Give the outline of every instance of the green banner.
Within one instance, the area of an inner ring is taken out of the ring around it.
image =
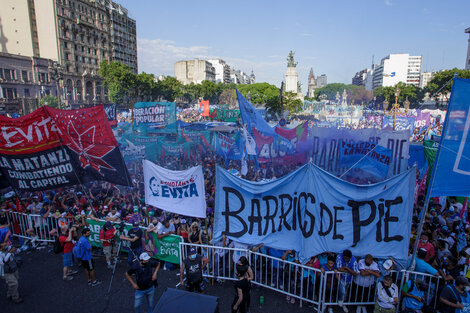
[[[179,264],[180,260],[179,248],[179,244],[182,238],[179,236],[173,235],[167,236],[161,239],[157,239],[157,234],[152,232],[147,237],[145,234],[146,228],[141,228],[144,234],[143,243],[144,251],[149,253],[153,258],[176,264]],[[105,221],[98,221],[87,219],[91,233],[89,240],[92,245],[96,247],[102,247],[102,244],[100,240],[100,232],[104,225]],[[129,243],[128,241],[124,241],[121,246],[121,251],[128,251]],[[127,235],[127,233],[133,226],[126,224],[124,231],[124,235]],[[117,236],[117,244],[119,244],[120,240]]]

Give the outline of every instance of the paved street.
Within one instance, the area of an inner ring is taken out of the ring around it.
[[[95,287],[88,287],[84,271],[81,267],[74,280],[65,283],[61,278],[62,257],[44,249],[30,253],[21,253],[24,263],[20,271],[20,293],[25,301],[17,306],[6,299],[6,286],[3,279],[0,284],[0,312],[11,313],[24,313],[47,312],[76,313],[133,312],[133,291],[129,283],[125,280],[124,273],[127,265],[125,261],[119,264],[114,279],[109,299],[105,298],[111,276],[111,271],[107,269],[103,258],[95,259],[97,278],[103,281],[102,285]],[[252,288],[252,304],[250,312],[268,312],[272,313],[283,312],[313,312],[312,308],[305,305],[300,309],[298,302],[291,304],[286,303],[285,296],[263,288],[258,289]],[[220,312],[229,312],[234,293],[231,281],[220,285],[209,286],[207,294],[219,297]],[[158,277],[157,302],[164,290],[169,287],[174,288],[177,282],[176,270],[170,271],[160,270]],[[261,294],[265,297],[265,305],[259,309],[259,298]],[[188,307],[188,311],[182,313],[198,312],[197,308]]]

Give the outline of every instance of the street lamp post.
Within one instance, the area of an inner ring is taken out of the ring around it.
[[[397,87],[394,94],[395,96],[395,102],[392,106],[391,112],[392,110],[394,118],[393,126],[393,130],[395,130],[396,121],[396,117],[399,110],[399,107],[398,98],[400,94],[400,89]]]

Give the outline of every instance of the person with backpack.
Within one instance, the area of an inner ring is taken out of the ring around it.
[[[417,312],[422,310],[424,306],[426,300],[425,293],[428,288],[427,284],[421,279],[414,280],[410,280],[406,282],[403,286],[401,291],[403,298],[403,307],[404,311]]]
[[[20,296],[18,291],[19,285],[19,278],[18,265],[14,253],[17,249],[4,243],[0,243],[0,275],[6,283],[8,288],[7,291],[7,298],[17,304],[21,303],[24,301]]]
[[[469,284],[468,279],[462,276],[458,276],[455,280],[455,284],[447,285],[442,289],[439,299],[441,305],[439,311],[442,313],[466,313],[470,312],[470,295],[465,289]]]
[[[142,307],[144,299],[145,298],[147,302],[147,311],[150,313],[153,311],[154,301],[157,273],[160,267],[160,262],[156,260],[152,260],[148,253],[144,252],[139,255],[139,261],[132,264],[130,268],[125,274],[125,276],[135,290],[135,299],[134,306],[135,312],[142,312]],[[136,281],[132,280],[132,275],[135,275]]]
[[[74,227],[70,228],[66,224],[66,226],[61,227],[61,233],[58,238],[54,244],[54,251],[56,254],[63,253],[63,281],[69,281],[73,279],[73,275],[78,273],[78,271],[72,269],[74,263],[73,258],[73,252],[74,245],[73,240],[73,236],[76,229]]]
[[[82,265],[85,269],[86,274],[88,282],[88,285],[93,287],[101,284],[102,282],[97,280],[95,276],[95,268],[92,255],[92,250],[91,252],[92,247],[88,239],[91,233],[90,228],[84,228],[82,231],[82,236],[79,240],[74,250],[75,251],[74,255],[82,260]]]

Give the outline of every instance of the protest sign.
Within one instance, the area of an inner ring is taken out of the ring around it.
[[[116,121],[116,104],[106,104],[104,105],[103,106],[104,110],[108,119],[108,121]]]
[[[387,178],[396,175],[406,170],[409,151],[409,135],[408,131],[394,131],[386,130],[366,129],[354,130],[317,127],[313,127],[308,140],[311,146],[311,156],[313,163],[330,173],[336,176],[340,175],[348,169],[340,164],[339,158],[342,142],[354,143],[360,141],[365,141],[377,144],[392,151],[391,161]]]
[[[159,129],[171,124],[176,123],[176,107],[175,103],[163,102],[136,102],[134,110],[134,121],[136,127],[143,127],[154,128]]]
[[[398,259],[407,259],[413,204],[413,195],[415,176],[415,167],[388,180],[372,185],[355,185],[339,179],[322,170],[313,164],[309,163],[280,179],[268,182],[250,182],[237,177],[220,167],[217,168],[214,222],[214,240],[219,240],[223,234],[232,240],[250,245],[262,243],[266,246],[284,250],[294,249],[299,252],[300,260],[305,261],[311,257],[327,251],[338,253],[349,248],[355,256],[363,256],[371,252],[376,258],[387,258],[391,256]]]
[[[204,178],[201,166],[194,167],[181,171],[172,171],[156,165],[150,161],[144,160],[143,168],[145,188],[145,200],[147,205],[151,205],[167,211],[183,215],[204,218],[206,217],[206,206],[204,184]]]
[[[470,196],[470,137],[469,133],[470,129],[470,79],[454,78],[451,95],[440,141],[440,146],[437,153],[436,162],[434,166],[435,174],[434,184],[431,191],[431,196],[447,196],[451,195],[458,196]]]
[[[179,249],[179,244],[182,240],[181,236],[171,235],[158,239],[156,233],[151,232],[144,238],[142,238],[142,243],[145,251],[154,258],[172,263],[179,264],[180,260]],[[88,239],[94,247],[102,247],[102,243],[100,240],[100,232],[104,225],[105,221],[98,221],[87,219],[91,233]],[[129,241],[123,241],[121,245],[121,251],[127,252],[129,248]],[[128,231],[133,227],[127,223],[124,229],[124,235],[127,235]],[[116,236],[116,244],[118,245],[120,241],[119,237]],[[142,229],[142,230],[145,235],[145,229]]]
[[[430,122],[430,112],[424,112],[421,110],[417,110],[417,117],[416,115],[415,120],[414,127],[417,128],[425,127],[429,126]]]
[[[218,155],[223,157],[226,158],[232,146],[235,142],[235,140],[230,137],[223,134],[224,133],[217,132],[216,137],[216,146],[215,150]]]
[[[385,129],[389,129],[397,131],[405,130],[409,130],[409,135],[412,136],[414,130],[415,118],[413,117],[407,117],[397,116],[394,120],[394,117],[389,116],[385,116],[383,119],[383,124],[382,128]]]
[[[388,172],[391,159],[391,155],[392,151],[374,143],[370,142],[360,141],[356,143],[347,143],[342,140],[341,147],[340,162],[343,167],[353,167],[368,173],[380,179],[384,179]]]
[[[31,191],[52,189],[64,186],[81,184],[91,181],[101,180],[123,185],[130,185],[130,179],[116,140],[113,134],[102,106],[76,110],[63,110],[50,108],[45,106],[25,116],[16,119],[0,116],[0,126],[3,130],[0,134],[0,167],[4,178],[14,189]]]

